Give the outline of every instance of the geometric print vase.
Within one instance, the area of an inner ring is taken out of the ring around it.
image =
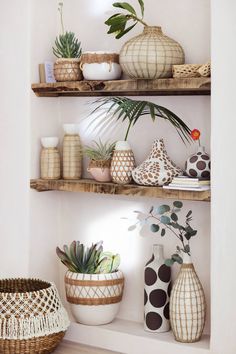
[[[127,184],[131,182],[132,180],[132,172],[135,167],[135,160],[133,152],[130,147],[130,146],[127,141],[118,141],[115,148],[112,159],[111,166],[111,173],[112,181],[118,184]]]
[[[171,289],[171,268],[165,265],[164,261],[163,250],[163,245],[153,245],[153,255],[151,259],[147,264],[145,268],[145,278],[144,301],[144,308],[145,318],[144,329],[151,332],[156,333],[166,332],[170,330],[169,311],[169,301]]]
[[[77,322],[88,325],[100,325],[112,322],[118,313],[123,294],[124,282],[124,277],[122,272],[119,270],[115,272],[107,274],[84,274],[67,271],[65,277],[65,282],[66,296],[67,300],[70,304],[71,311]]]
[[[189,177],[201,178],[210,179],[210,173],[211,163],[209,154],[205,153],[205,149],[203,146],[199,146],[198,151],[187,159],[185,166],[185,171]]]
[[[202,335],[205,323],[206,315],[206,304],[204,292],[202,286],[189,256],[185,254],[184,262],[181,266],[181,269],[172,289],[170,301],[170,317],[171,325],[174,336],[177,341],[185,343],[191,343],[199,341]]]
[[[156,139],[153,144],[151,151],[147,159],[140,165],[132,171],[132,175],[135,182],[140,185],[154,186],[158,186],[160,187],[171,182],[173,178],[183,173],[171,160],[168,155],[166,151],[163,139]]]

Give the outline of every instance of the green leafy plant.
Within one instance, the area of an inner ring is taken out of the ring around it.
[[[138,16],[136,11],[132,5],[131,5],[127,2],[117,2],[113,3],[113,7],[121,9],[126,11],[127,12],[117,13],[108,18],[105,22],[106,25],[109,26],[108,34],[115,34],[117,39],[121,38],[122,37],[131,30],[139,23],[140,23],[145,26],[147,26],[147,24],[143,21],[144,13],[144,1],[142,0],[138,0],[140,7],[141,13],[141,17]]]
[[[64,28],[63,13],[63,2],[59,2],[59,5],[58,10],[60,14],[62,35],[61,33],[58,37],[56,37],[55,43],[55,47],[53,47],[53,51],[54,55],[58,58],[80,58],[80,57],[82,53],[81,44],[73,32],[65,32]]]
[[[161,237],[164,237],[169,230],[179,241],[181,245],[176,247],[176,251],[171,257],[171,258],[166,260],[166,265],[170,266],[174,264],[174,262],[181,264],[183,263],[182,255],[185,253],[191,255],[190,245],[190,241],[192,237],[196,236],[197,230],[193,229],[190,224],[192,220],[192,210],[189,210],[186,215],[184,224],[182,225],[179,220],[178,213],[182,211],[183,203],[180,201],[174,201],[172,206],[164,204],[157,207],[152,207],[147,215],[144,214],[142,220],[139,220],[137,224],[141,224],[142,225],[147,224],[150,226],[150,230],[154,233],[160,233]],[[137,225],[133,225],[128,229],[131,231],[135,229]]]
[[[107,142],[103,143],[100,138],[98,142],[94,141],[93,142],[93,146],[87,146],[84,151],[84,152],[91,160],[98,161],[107,161],[111,159],[115,146],[116,143],[115,142],[111,143]]]
[[[157,117],[161,118],[169,122],[176,130],[183,142],[187,141],[190,142],[191,140],[191,130],[177,115],[166,108],[148,101],[138,100],[134,100],[129,98],[123,97],[111,97],[107,98],[102,98],[93,102],[99,105],[92,111],[90,115],[91,115],[105,107],[106,111],[106,114],[104,114],[102,119],[95,118],[90,122],[89,126],[93,126],[95,130],[99,129],[100,134],[104,130],[108,129],[110,124],[114,124],[114,121],[128,122],[127,130],[125,136],[125,140],[127,140],[131,127],[133,127],[142,116],[146,115],[150,115],[153,122],[155,121]]]
[[[103,242],[101,241],[92,245],[86,248],[80,241],[73,241],[70,246],[64,245],[62,250],[58,247],[56,248],[56,252],[61,261],[71,272],[87,274],[92,274],[111,273],[116,272],[120,264],[120,256],[117,254],[115,255],[110,252],[103,252]]]

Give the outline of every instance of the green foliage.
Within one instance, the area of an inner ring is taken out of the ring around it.
[[[79,59],[82,53],[81,44],[75,36],[76,35],[72,32],[67,32],[65,33],[60,35],[56,38],[55,43],[55,47],[53,47],[53,51],[54,55],[58,58],[77,58]]]
[[[145,27],[146,26],[148,25],[143,21],[144,11],[144,1],[142,0],[138,0],[140,7],[142,18],[138,17],[137,13],[133,6],[131,5],[127,2],[117,2],[113,3],[113,7],[120,9],[125,11],[125,13],[116,13],[110,17],[105,21],[105,24],[109,27],[108,34],[115,34],[117,39],[121,38],[136,26],[138,22],[142,23]]]
[[[61,261],[71,272],[87,274],[92,274],[111,273],[117,271],[120,264],[120,257],[118,254],[114,255],[109,252],[103,252],[102,240],[94,245],[93,243],[91,247],[84,248],[86,247],[78,241],[73,241],[70,246],[64,245],[62,250],[58,247],[56,248],[56,252]]]
[[[103,143],[99,138],[99,142],[93,141],[93,146],[87,146],[84,152],[91,160],[100,161],[106,161],[111,159],[115,146],[116,142],[110,143],[107,142]]]
[[[183,142],[188,141],[186,142],[191,142],[191,131],[189,127],[174,113],[168,109],[162,106],[153,103],[148,101],[139,100],[135,100],[125,97],[109,97],[107,98],[101,98],[95,101],[98,105],[91,113],[90,115],[102,109],[106,108],[106,114],[103,114],[103,118],[98,120],[97,117],[93,119],[89,125],[94,127],[94,130],[99,130],[100,134],[101,133],[116,121],[127,122],[128,126],[125,137],[125,140],[127,140],[130,129],[139,121],[142,116],[149,115],[154,123],[157,117],[158,117],[163,119],[170,123],[176,130]],[[176,202],[176,208],[180,208],[181,202]]]
[[[169,266],[173,265],[176,262],[182,264],[183,262],[182,253],[191,254],[190,245],[189,243],[192,237],[196,236],[197,230],[193,229],[190,223],[192,220],[192,210],[188,211],[185,218],[185,223],[182,225],[179,221],[179,216],[175,213],[182,211],[183,205],[182,201],[174,201],[172,206],[164,204],[157,207],[151,207],[148,214],[145,215],[144,220],[142,217],[142,221],[139,221],[140,225],[144,222],[144,224],[150,223],[150,230],[155,233],[160,232],[162,238],[166,235],[166,231],[170,231],[174,236],[178,238],[181,246],[176,246],[176,251],[171,257],[171,258],[166,260],[165,264]]]

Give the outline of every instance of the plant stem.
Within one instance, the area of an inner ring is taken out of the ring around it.
[[[132,121],[130,121],[128,127],[128,128],[126,132],[125,139],[123,140],[127,141],[128,135],[132,125]]]
[[[61,27],[63,36],[65,33],[64,27],[63,14],[63,2],[60,2],[59,7],[59,9],[58,9],[60,13]]]
[[[147,23],[146,23],[141,19],[137,17],[134,15],[129,15],[127,16],[135,21],[139,22],[145,26],[148,26]]]

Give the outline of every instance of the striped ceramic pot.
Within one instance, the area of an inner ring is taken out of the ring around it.
[[[176,340],[185,343],[191,343],[199,341],[202,335],[205,323],[206,315],[206,303],[203,288],[189,256],[185,255],[183,265],[182,263],[181,269],[172,289],[170,300],[170,318],[172,330]]]
[[[118,313],[123,294],[124,282],[124,277],[122,271],[106,274],[83,274],[67,271],[65,278],[65,285],[67,301],[70,303],[71,311],[77,322],[88,325],[100,325],[112,322]]]

